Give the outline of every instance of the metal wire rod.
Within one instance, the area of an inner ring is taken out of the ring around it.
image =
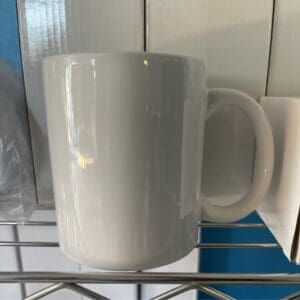
[[[300,274],[254,274],[236,273],[232,274],[208,273],[172,273],[150,272],[141,273],[135,272],[105,272],[83,273],[44,272],[0,272],[0,283],[9,283],[28,282],[35,283],[39,282],[56,283],[105,283],[132,284],[136,283],[151,284],[178,284],[193,283],[209,285],[212,284],[251,284],[249,285],[257,284],[261,285],[276,284],[288,285],[300,284]]]
[[[56,222],[50,221],[30,221],[22,223],[17,222],[13,221],[0,221],[0,225],[16,225],[25,226],[23,225],[30,226],[56,226]]]
[[[33,294],[25,298],[25,300],[36,300],[40,299],[57,291],[63,289],[69,289],[90,299],[97,300],[109,300],[109,298],[107,298],[84,287],[80,286],[76,284],[68,283],[58,283],[49,286],[40,290]]]
[[[170,299],[174,297],[184,293],[193,289],[195,289],[195,284],[193,283],[188,283],[176,287],[172,289],[160,294],[157,296],[150,299],[151,300],[161,300]]]
[[[204,293],[213,297],[216,299],[221,300],[234,300],[236,299],[224,293],[209,286],[201,285],[197,285],[197,289],[200,291],[204,292]]]
[[[195,247],[203,249],[204,248],[217,248],[224,249],[222,248],[239,249],[255,249],[259,248],[260,249],[281,248],[278,244],[274,243],[197,243]],[[57,242],[52,242],[30,241],[21,241],[17,242],[5,241],[1,241],[0,243],[0,247],[12,246],[21,247],[59,247],[59,243]]]
[[[262,223],[201,223],[200,221],[199,226],[199,227],[204,228],[266,228],[266,225]]]
[[[0,243],[0,247],[10,246],[23,247],[57,247],[59,246],[58,242],[49,242],[31,241],[23,241],[15,242],[5,241],[1,241]]]
[[[255,249],[259,248],[260,249],[281,248],[279,244],[275,243],[197,243],[196,246],[196,248],[202,248],[200,249],[207,248],[227,248],[234,249],[232,248],[241,249],[246,249],[244,248],[251,249]]]
[[[31,295],[25,298],[25,300],[32,300],[41,299],[41,298],[53,293],[54,292],[58,290],[62,289],[65,284],[63,283],[57,283],[46,287],[47,288],[42,289]]]
[[[14,250],[17,264],[17,271],[22,272],[24,271],[24,268],[22,260],[22,256],[20,247],[13,247],[15,248],[11,250]],[[19,241],[19,233],[17,227],[18,226],[12,226],[13,236],[13,240],[15,241]],[[25,298],[27,294],[26,289],[26,285],[23,283],[20,284],[21,292],[21,296],[23,300]]]
[[[299,291],[295,293],[294,293],[283,298],[280,299],[282,300],[299,300],[300,298],[300,291]]]
[[[198,227],[205,228],[266,228],[266,225],[262,223],[204,223],[200,222]],[[0,225],[8,225],[29,226],[57,226],[56,222],[52,221],[30,221],[22,223],[17,222],[13,221],[0,221]]]
[[[175,287],[175,288],[165,292],[151,299],[152,300],[161,300],[170,299],[176,296],[184,293],[191,290],[196,289],[201,291],[208,295],[212,296],[216,299],[223,300],[235,300],[235,299],[215,289],[205,285],[200,285],[196,283],[188,283],[190,284],[185,284]]]

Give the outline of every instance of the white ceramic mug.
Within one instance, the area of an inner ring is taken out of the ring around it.
[[[258,206],[266,192],[271,179],[274,151],[271,129],[265,114],[257,102],[249,96],[236,90],[222,89],[206,90],[205,64],[199,59],[172,55],[149,53],[99,53],[95,54],[79,54],[48,57],[43,63],[44,84],[57,217],[60,245],[63,252],[73,260],[89,266],[115,270],[140,270],[168,264],[188,254],[197,243],[198,221],[230,222],[245,216]],[[244,111],[252,122],[257,142],[257,161],[253,182],[248,194],[238,202],[225,206],[217,206],[201,198],[201,172],[204,124],[206,117],[220,105],[235,105]],[[212,106],[207,115],[207,95]]]

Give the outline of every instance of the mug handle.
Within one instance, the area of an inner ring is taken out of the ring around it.
[[[262,201],[268,189],[272,176],[274,161],[274,150],[273,137],[271,127],[267,117],[260,105],[253,98],[246,94],[237,90],[222,88],[215,88],[208,91],[209,106],[206,120],[213,114],[215,110],[222,106],[226,105],[235,106],[242,110],[248,117],[253,127],[256,138],[256,160],[252,184],[247,194],[238,201],[229,205],[221,206],[215,205],[203,196],[202,203],[202,220],[216,222],[234,222],[244,217],[256,209]]]

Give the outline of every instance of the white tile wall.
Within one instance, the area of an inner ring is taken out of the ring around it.
[[[209,4],[209,19],[207,35],[207,57],[208,83],[209,87],[226,87],[239,89],[250,94],[258,99],[262,94],[264,96],[267,76],[272,17],[273,0],[261,0],[206,0]]]
[[[273,37],[271,55],[271,59],[268,89],[268,96],[300,96],[300,61],[299,57],[300,49],[300,0],[291,0],[285,1],[279,0],[275,2],[275,15]]]
[[[18,267],[16,251],[13,247],[0,247],[0,272],[11,271],[18,271]],[[0,284],[0,299],[6,300],[18,300],[22,299],[21,288],[20,284]],[[14,241],[13,227],[9,226],[0,226],[0,241]]]
[[[258,0],[209,0],[209,18],[206,38],[207,48],[207,55],[206,60],[207,64],[208,82],[209,88],[222,87],[238,89],[243,91],[258,99],[261,96],[265,94],[265,90],[267,77],[272,18],[273,0],[262,1]],[[255,148],[253,131],[246,115],[236,108],[226,107],[216,112],[206,124],[205,144],[203,166],[203,193],[216,201],[224,201],[237,200],[247,193],[252,180],[252,176]]]
[[[24,271],[53,271],[76,272],[80,271],[79,265],[71,261],[63,255],[59,248],[24,247],[21,247],[21,254]],[[18,226],[19,237],[21,241],[58,241],[56,227],[52,226],[47,227],[41,226]],[[47,299],[60,300],[58,299],[71,300],[83,299],[81,297],[68,290],[62,290],[49,295]],[[40,210],[35,212],[31,219],[33,220],[55,221],[55,211],[44,211]],[[50,284],[34,284],[28,283],[26,287],[27,296]]]

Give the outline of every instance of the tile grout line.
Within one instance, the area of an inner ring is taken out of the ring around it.
[[[148,4],[148,0],[143,0],[143,51],[146,52],[147,52],[148,44],[148,12],[147,8]]]
[[[143,0],[143,51],[146,52],[147,52],[148,44],[147,46],[148,36],[148,14],[147,16],[148,11],[147,10],[148,0]],[[142,291],[143,289],[142,284],[137,284],[136,287],[136,299],[138,300],[142,300],[143,296]],[[137,271],[140,272],[142,271]]]
[[[273,0],[272,12],[272,16],[270,32],[270,40],[268,56],[267,73],[266,77],[265,92],[265,96],[268,96],[269,88],[269,80],[271,64],[272,49],[274,36],[274,25],[275,21],[276,5],[276,0]]]

